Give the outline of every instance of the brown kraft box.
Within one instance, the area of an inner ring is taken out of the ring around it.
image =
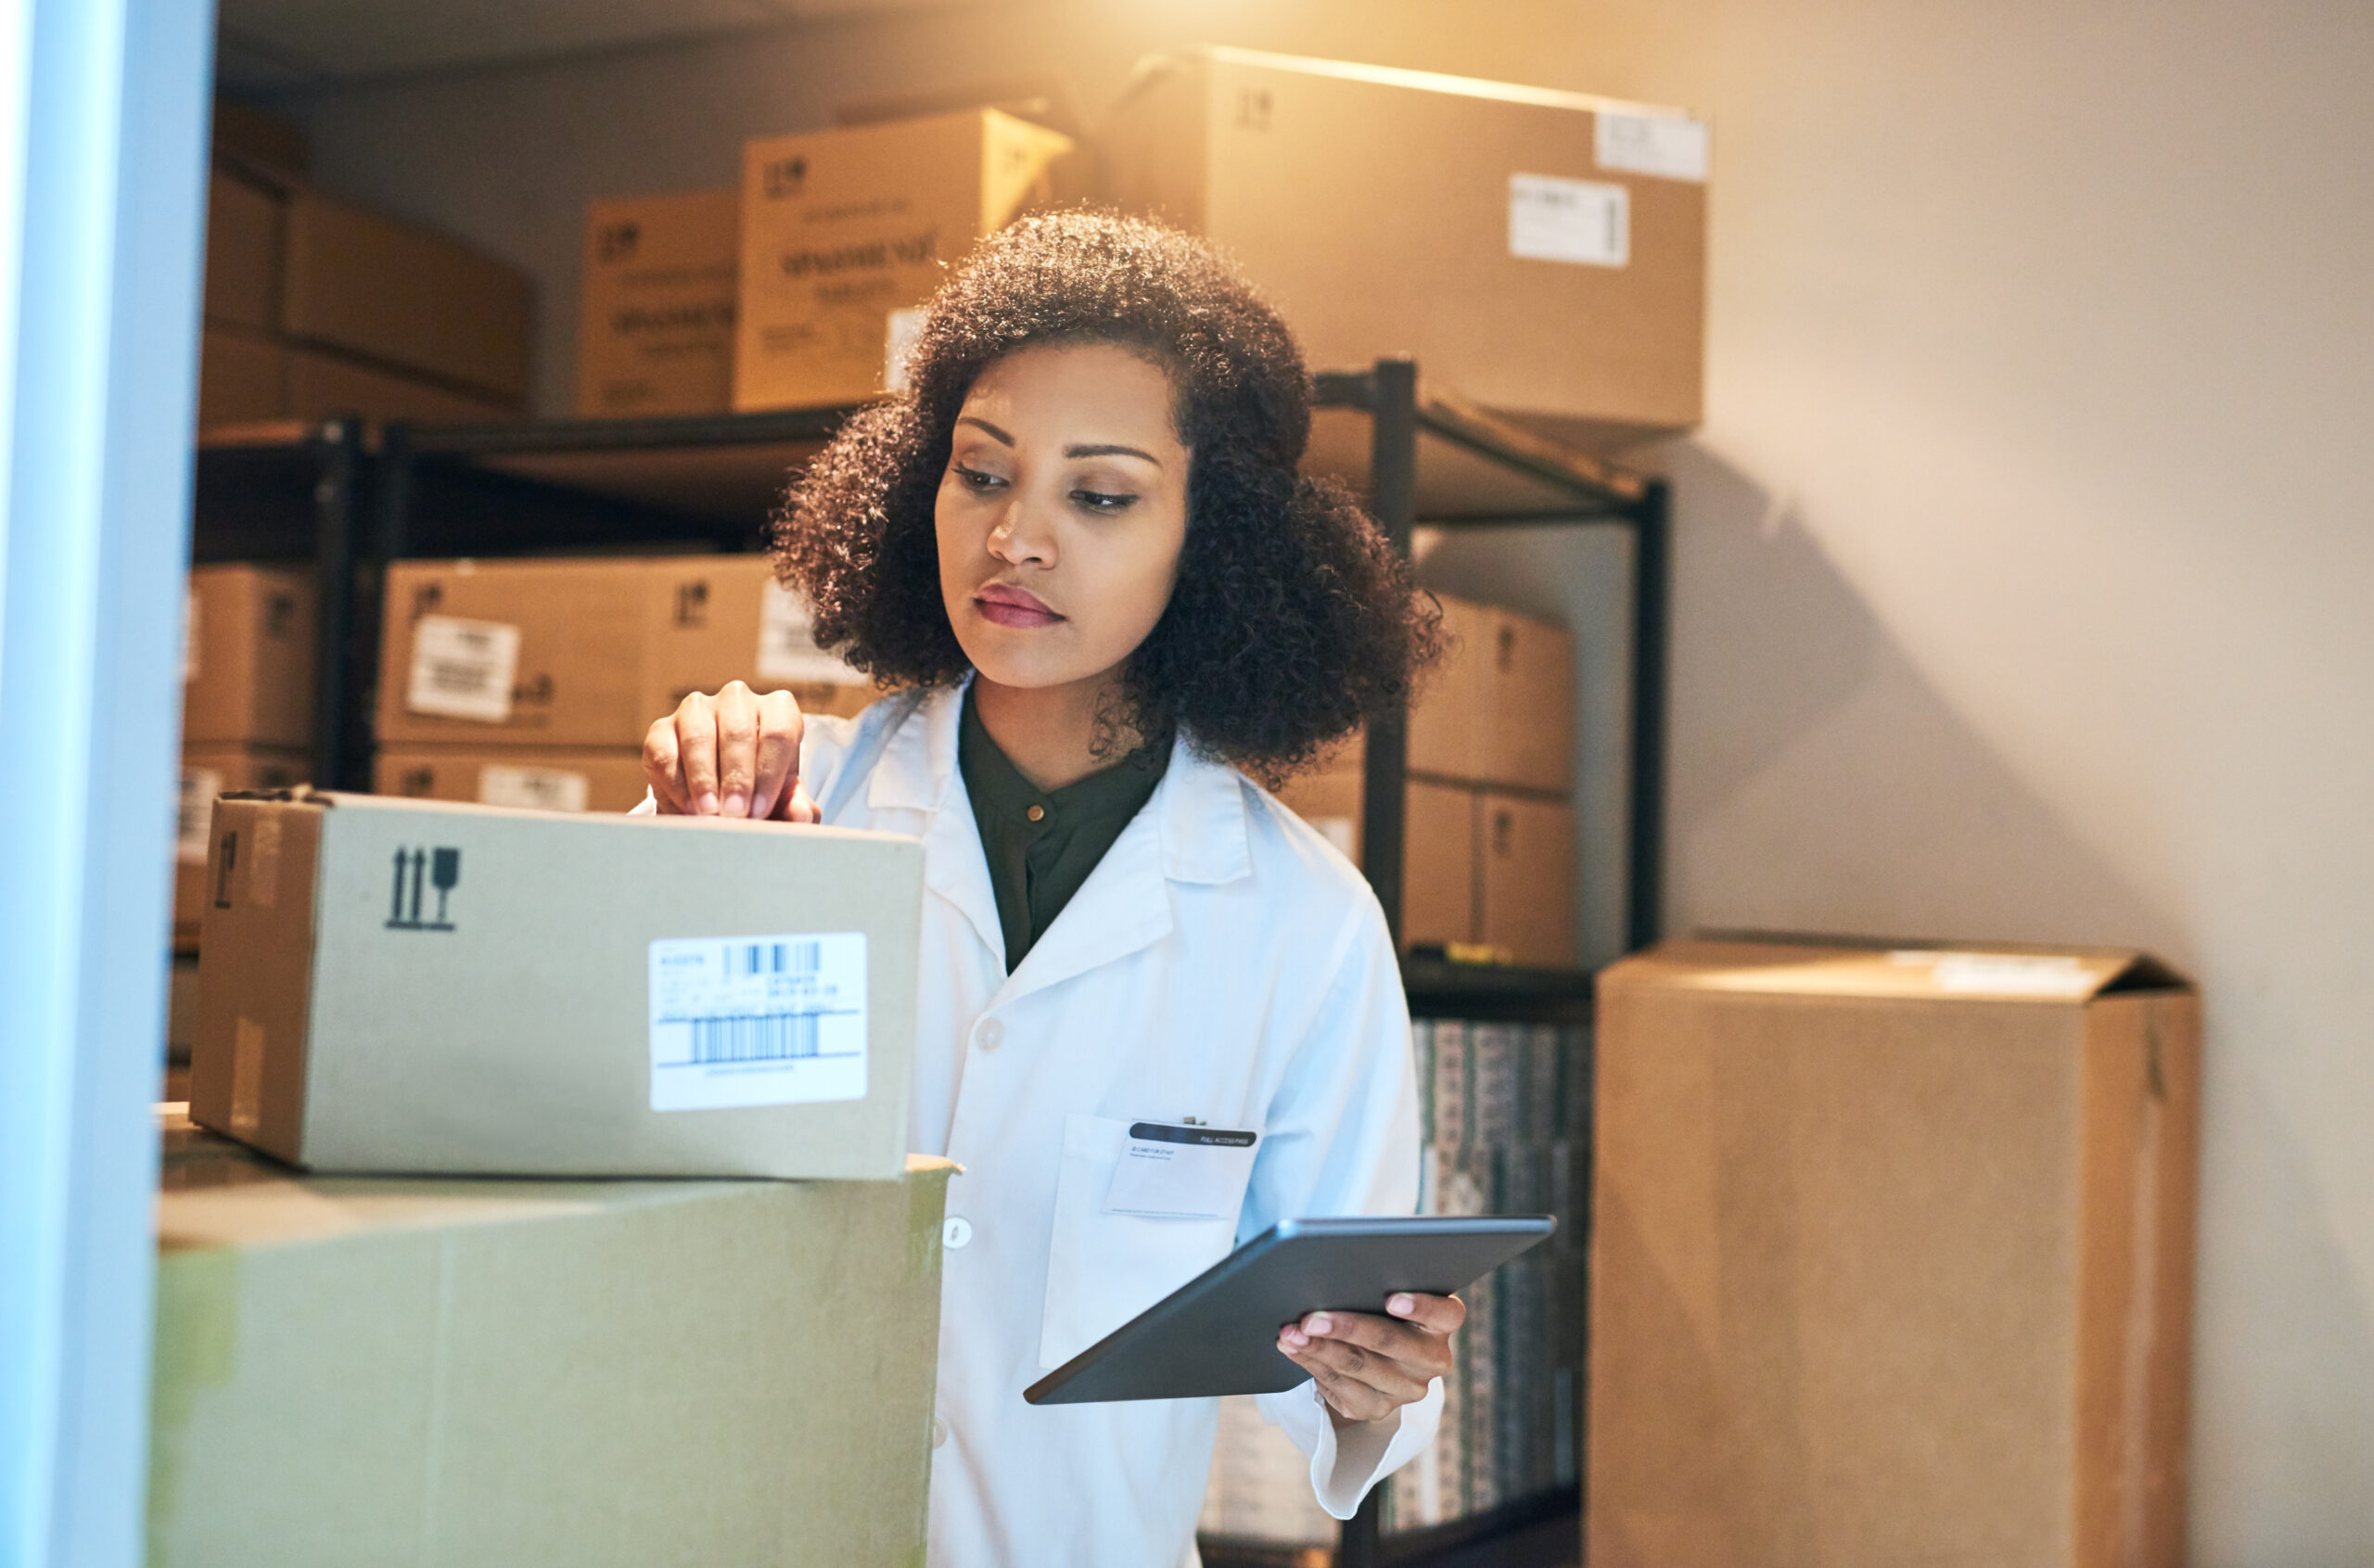
[[[201,431],[289,418],[290,356],[287,347],[274,338],[232,327],[210,325],[202,330],[198,425]]]
[[[177,942],[195,943],[204,905],[204,870],[209,852],[213,808],[216,798],[223,793],[287,789],[306,783],[311,770],[311,756],[300,750],[226,744],[201,744],[184,746],[179,777],[173,917],[173,936]]]
[[[758,690],[789,689],[808,712],[854,713],[878,695],[866,678],[813,646],[804,606],[774,581],[767,556],[719,555],[669,557],[397,562],[388,569],[377,733],[381,744],[639,748],[651,723],[673,711],[685,695],[742,681]]]
[[[1401,939],[1406,947],[1472,943],[1474,939],[1475,815],[1472,792],[1455,785],[1414,778],[1406,784]],[[1323,835],[1357,866],[1361,851],[1363,775],[1357,765],[1350,768],[1336,767],[1290,779],[1279,795],[1280,801]]]
[[[1474,941],[1502,953],[1516,965],[1562,967],[1575,962],[1576,927],[1574,906],[1576,855],[1574,815],[1569,802],[1483,789],[1475,793],[1476,845]]]
[[[226,743],[283,747],[307,747],[313,741],[316,669],[317,584],[310,570],[237,563],[198,566],[189,572],[185,632],[183,742],[186,746]]]
[[[357,415],[370,420],[448,424],[514,422],[524,416],[519,402],[484,396],[326,351],[297,346],[287,351],[288,416],[314,422],[338,415]]]
[[[374,789],[377,794],[545,810],[618,812],[631,809],[643,800],[647,789],[640,749],[576,750],[538,747],[415,746],[381,748],[375,759]]]
[[[218,168],[210,176],[204,287],[204,313],[208,323],[228,325],[261,332],[278,326],[284,204],[279,191]]]
[[[1002,227],[1027,205],[1049,199],[1049,166],[1073,146],[1066,136],[992,108],[753,140],[745,146],[741,196],[740,293],[734,369],[734,408],[740,410],[851,403],[883,394],[921,307],[978,238]]]
[[[1679,110],[1487,81],[1211,47],[1149,60],[1112,113],[1102,138],[1115,201],[1204,233],[1228,249],[1278,305],[1314,367],[1360,367],[1384,355],[1410,353],[1427,377],[1559,437],[1604,450],[1689,429],[1701,420],[1708,128]]]
[[[1446,595],[1438,595],[1447,645],[1443,659],[1421,681],[1410,716],[1405,766],[1412,774],[1458,782],[1564,794],[1572,784],[1574,714],[1571,634],[1555,623]],[[1357,735],[1328,756],[1329,769],[1359,768],[1363,747]]]
[[[576,412],[582,417],[642,417],[721,413],[731,409],[741,192],[730,189],[597,201],[589,206],[581,274],[581,307],[576,362]]]
[[[1600,1568],[1719,1563],[1934,1568],[2175,1568],[2184,1561],[2185,1462],[2200,1074],[2199,996],[2145,954],[2116,949],[1841,945],[1812,938],[1672,941],[1611,966],[1600,982],[1585,1559]]]

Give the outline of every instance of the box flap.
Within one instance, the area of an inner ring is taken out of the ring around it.
[[[2135,950],[2012,943],[1891,942],[1861,938],[1724,933],[1670,940],[1613,964],[1600,975],[1600,985],[1766,994],[2063,1003],[2082,1002],[2110,992],[2187,988],[2188,982],[2161,962]]]

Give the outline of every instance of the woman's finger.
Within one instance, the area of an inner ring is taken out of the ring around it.
[[[1310,1372],[1321,1396],[1332,1409],[1347,1420],[1367,1421],[1383,1418],[1411,1400],[1395,1399],[1378,1389],[1308,1353],[1291,1354],[1289,1358]]]
[[[822,823],[821,809],[809,794],[804,782],[795,782],[791,791],[776,808],[776,819],[787,822],[811,824]]]
[[[1440,1375],[1450,1364],[1449,1336],[1389,1318],[1346,1312],[1311,1313],[1286,1330],[1289,1339],[1298,1331],[1312,1341],[1329,1340],[1353,1345],[1423,1371],[1425,1376]]]
[[[683,814],[688,808],[679,767],[678,740],[674,717],[656,720],[646,733],[642,757],[644,771],[660,813]]]
[[[717,738],[713,699],[697,692],[685,696],[675,715],[674,725],[686,813],[697,815],[716,814],[719,809]]]
[[[1298,1349],[1286,1352],[1299,1364],[1315,1370],[1321,1368],[1376,1392],[1397,1407],[1424,1397],[1432,1374],[1423,1374],[1390,1357],[1340,1340],[1314,1339]]]
[[[727,683],[715,698],[718,813],[736,819],[749,815],[758,764],[759,703],[749,686],[737,680]]]
[[[1386,1309],[1389,1314],[1430,1332],[1448,1335],[1462,1326],[1467,1311],[1463,1302],[1454,1295],[1432,1295],[1415,1293],[1399,1293],[1387,1299]]]
[[[776,691],[758,698],[756,765],[748,812],[753,819],[764,820],[775,816],[778,804],[797,784],[804,720],[795,698],[789,692]]]

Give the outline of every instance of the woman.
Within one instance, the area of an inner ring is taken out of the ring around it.
[[[898,692],[853,720],[804,718],[787,693],[695,695],[650,731],[644,754],[657,808],[913,834],[925,846],[926,904],[912,1147],[962,1163],[950,1189],[930,1536],[934,1564],[1169,1563],[1188,1561],[1217,1419],[1212,1400],[1032,1408],[1021,1390],[1255,1234],[1287,1217],[1411,1212],[1418,1188],[1416,1105],[1404,995],[1381,911],[1355,869],[1262,789],[1405,696],[1410,673],[1436,652],[1439,617],[1347,496],[1297,473],[1309,423],[1307,373],[1280,320],[1207,246],[1149,223],[1068,212],[1027,221],[986,241],[937,298],[909,365],[911,393],[854,416],[794,489],[777,532],[782,573],[812,601],[818,639]],[[1314,1381],[1262,1404],[1308,1454],[1319,1499],[1336,1516],[1432,1438],[1459,1301],[1398,1294],[1378,1315],[1318,1314],[1281,1329],[1280,1345]],[[1147,1123],[1253,1134],[1195,1173],[1151,1181],[1127,1151]]]

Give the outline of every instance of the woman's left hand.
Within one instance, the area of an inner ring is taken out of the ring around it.
[[[1457,1297],[1403,1293],[1389,1298],[1386,1316],[1330,1311],[1314,1313],[1282,1328],[1277,1346],[1282,1354],[1310,1371],[1327,1406],[1338,1419],[1348,1421],[1375,1421],[1424,1396],[1432,1379],[1448,1374],[1453,1365],[1449,1337],[1463,1323],[1466,1308]]]

